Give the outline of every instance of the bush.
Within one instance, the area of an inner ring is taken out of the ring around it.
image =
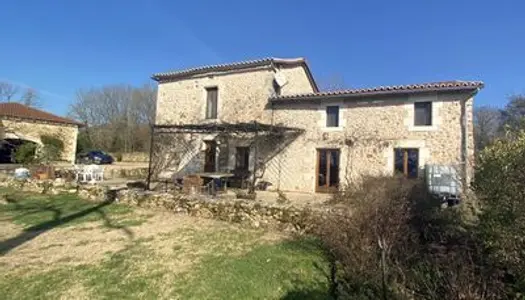
[[[50,146],[62,151],[64,150],[64,143],[61,139],[54,136],[46,135],[41,135],[40,137],[41,141],[44,146]]]
[[[16,149],[14,153],[15,162],[17,163],[24,164],[30,164],[34,162],[35,160],[35,155],[37,147],[37,145],[31,142],[26,142],[21,145],[17,148]]]
[[[514,133],[510,138],[499,140],[481,152],[478,159],[473,187],[479,199],[482,210],[479,229],[486,248],[491,257],[505,269],[507,283],[513,293],[525,290],[525,155],[525,131]]]
[[[41,150],[38,154],[38,159],[44,163],[48,163],[54,161],[60,160],[64,149],[64,143],[61,139],[54,136],[46,135],[41,135],[40,138],[42,142],[43,146]]]
[[[458,208],[441,209],[438,202],[427,195],[424,182],[407,180],[401,177],[365,178],[361,185],[349,187],[334,197],[344,208],[341,213],[329,215],[317,230],[317,234],[327,249],[335,270],[334,283],[338,296],[353,299],[497,299],[502,297],[501,274],[487,258],[475,229],[463,222],[462,211]]]
[[[344,209],[338,213],[328,217],[321,226],[318,234],[338,265],[338,273],[337,283],[340,295],[354,299],[372,299],[381,298],[385,294],[391,297],[397,293],[393,290],[396,274],[392,271],[398,268],[398,259],[402,253],[406,253],[404,247],[416,238],[410,230],[410,195],[414,187],[415,183],[400,177],[381,177],[379,178],[366,178],[361,185],[348,187],[345,191],[335,197],[339,203],[344,205]]]

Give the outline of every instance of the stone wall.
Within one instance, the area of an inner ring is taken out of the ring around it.
[[[329,205],[312,207],[302,206],[271,204],[252,200],[234,199],[217,200],[208,198],[196,197],[175,193],[162,193],[125,188],[113,189],[106,186],[90,185],[81,185],[66,182],[61,179],[51,180],[33,180],[21,181],[10,178],[3,178],[0,182],[0,186],[12,188],[19,190],[37,193],[58,194],[64,193],[75,194],[84,199],[92,201],[114,201],[118,203],[145,208],[166,210],[171,212],[205,218],[211,218],[234,223],[238,223],[257,228],[262,227],[297,232],[306,232],[312,230],[317,222],[326,215],[341,212],[337,208]]]
[[[75,160],[76,148],[77,143],[78,127],[75,125],[52,123],[5,118],[1,120],[1,122],[5,132],[11,132],[17,134],[25,139],[41,145],[40,135],[51,135],[61,139],[64,143],[64,150],[62,154],[62,160],[74,163]]]
[[[218,117],[220,121],[232,123],[239,122],[247,122],[255,120],[265,123],[271,123],[271,111],[267,109],[269,97],[275,93],[273,83],[275,72],[271,67],[261,67],[255,69],[203,76],[159,84],[158,90],[156,124],[178,124],[197,123],[205,121],[206,97],[206,87],[218,87]],[[306,93],[314,91],[304,70],[301,66],[281,68],[289,82],[281,90],[281,94]]]
[[[468,121],[468,135],[466,139],[469,159],[473,154],[472,115],[472,98],[465,94],[437,94],[427,96],[386,98],[341,101],[337,102],[283,104],[275,107],[274,118],[275,122],[306,129],[305,133],[267,164],[264,180],[271,182],[273,187],[283,190],[297,190],[314,192],[316,180],[317,148],[332,148],[341,150],[339,175],[342,183],[358,180],[364,175],[375,175],[394,174],[394,148],[418,148],[421,169],[425,163],[454,165],[461,169],[462,155],[462,109],[466,110]],[[433,100],[433,125],[425,128],[413,127],[413,105],[415,101]],[[327,105],[340,105],[340,128],[326,128],[326,109]]]
[[[149,153],[145,152],[132,152],[128,153],[122,153],[121,156],[122,157],[121,161],[124,162],[148,162],[149,160]]]

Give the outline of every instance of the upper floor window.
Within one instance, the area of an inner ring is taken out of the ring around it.
[[[432,102],[428,101],[426,102],[415,102],[414,105],[414,125],[417,126],[431,126],[432,124]]]
[[[326,127],[339,127],[339,106],[327,106],[326,109]]]
[[[218,92],[218,88],[216,87],[215,87],[206,88],[207,97],[206,100],[206,119],[216,119],[217,117],[217,112]]]

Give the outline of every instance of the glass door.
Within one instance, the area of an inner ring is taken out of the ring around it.
[[[340,156],[340,151],[337,149],[317,149],[317,169],[316,192],[332,192],[337,191],[339,184]]]

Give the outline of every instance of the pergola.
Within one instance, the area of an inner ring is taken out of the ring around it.
[[[304,132],[304,129],[280,125],[281,124],[266,124],[255,121],[250,122],[230,123],[219,122],[195,124],[163,124],[153,125],[151,129],[151,134],[147,183],[147,187],[149,190],[152,177],[152,171],[153,149],[156,142],[156,136],[160,134],[216,134],[239,135],[253,135],[255,141],[260,135],[271,136],[282,136],[287,133],[293,133],[298,135]],[[252,193],[255,185],[257,168],[258,163],[253,163],[253,171],[251,190]],[[254,153],[255,161],[257,162],[258,152],[258,148],[257,143],[254,143]]]

